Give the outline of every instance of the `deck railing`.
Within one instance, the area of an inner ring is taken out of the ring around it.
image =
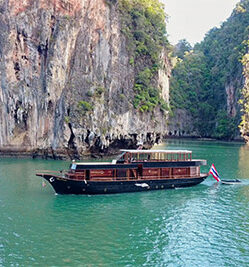
[[[147,161],[151,162],[170,161],[191,161],[192,159],[192,152],[168,152],[164,153],[160,152],[155,152],[151,151],[151,153],[143,153],[142,151],[138,153],[129,153],[129,152],[124,155],[125,162],[142,162]]]
[[[69,179],[79,181],[85,181],[83,180],[92,181],[126,181],[145,180],[152,180],[171,179],[181,179],[198,177],[202,176],[202,174],[190,175],[180,175],[162,176],[147,176],[129,177],[96,177],[88,179],[85,178],[85,176],[78,174],[74,173],[76,174],[67,174],[65,175],[65,179]]]
[[[56,171],[44,170],[40,170],[36,172],[42,174],[46,175],[51,174],[55,176],[60,177],[64,179],[68,179],[78,181],[86,181],[84,180],[91,181],[124,181],[147,180],[151,180],[172,179],[182,179],[187,178],[202,177],[200,176],[205,175],[207,174],[203,174],[197,173],[192,175],[190,174],[182,174],[176,175],[178,174],[172,174],[165,176],[140,176],[142,175],[120,177],[113,176],[99,177],[91,177],[90,179],[86,179],[86,177],[84,173],[78,172],[71,173],[66,171]]]

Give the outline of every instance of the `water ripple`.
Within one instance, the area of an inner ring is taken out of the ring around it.
[[[8,168],[8,172],[0,172],[0,266],[31,266],[35,265],[48,266],[169,266],[248,266],[249,260],[249,179],[238,177],[243,180],[241,185],[227,186],[218,184],[210,178],[202,184],[195,187],[181,189],[142,193],[109,195],[105,196],[56,196],[50,187],[42,188],[39,179],[33,175],[34,169],[49,169],[60,164],[59,162],[20,160],[10,160],[2,161],[1,167]],[[218,154],[224,158],[219,163],[223,177],[231,177],[238,173],[249,178],[249,174],[245,166],[249,157],[249,151],[243,151],[242,165],[238,171],[234,165],[239,154],[239,147],[235,147],[220,146]],[[195,150],[200,158],[204,156],[211,162],[215,156],[214,150],[204,145],[204,147],[194,146],[190,148]],[[227,171],[227,165],[231,160],[234,166]],[[225,153],[229,150],[229,161]]]

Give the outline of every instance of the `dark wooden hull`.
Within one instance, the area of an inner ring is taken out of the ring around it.
[[[61,194],[85,194],[89,195],[100,194],[111,194],[118,193],[137,192],[155,190],[169,189],[187,187],[193,186],[199,184],[207,178],[208,174],[201,174],[201,176],[197,177],[174,179],[166,178],[168,179],[150,179],[152,180],[145,179],[141,180],[111,181],[80,181],[68,179],[61,177],[57,176],[53,176],[49,174],[40,175],[50,183],[54,189],[56,193]]]

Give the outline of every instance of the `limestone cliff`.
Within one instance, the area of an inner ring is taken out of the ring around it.
[[[71,157],[78,157],[90,152],[107,152],[108,148],[133,147],[140,141],[151,145],[166,131],[167,112],[157,107],[148,112],[142,112],[135,108],[133,104],[134,94],[135,72],[127,46],[127,37],[121,32],[120,13],[117,2],[108,3],[103,0],[0,0],[0,120],[1,124],[0,133],[0,147],[2,152],[26,152],[35,155],[43,154],[55,157],[61,157],[67,155]],[[170,68],[165,50],[162,50],[162,62],[157,75],[157,86],[161,96],[168,102],[168,80],[170,73]]]

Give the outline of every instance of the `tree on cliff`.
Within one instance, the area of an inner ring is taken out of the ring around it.
[[[186,52],[190,52],[192,49],[191,45],[190,44],[186,39],[183,39],[179,41],[175,46],[173,52],[173,56],[178,58],[183,59],[186,53]]]
[[[225,139],[229,139],[238,134],[238,127],[240,120],[240,109],[237,103],[240,97],[240,90],[243,85],[243,67],[241,63],[241,59],[246,52],[246,45],[248,38],[249,4],[249,0],[242,0],[236,7],[228,20],[222,24],[220,28],[213,28],[207,33],[204,39],[200,44],[196,44],[192,54],[186,56],[174,67],[171,83],[171,101],[173,108],[184,108],[189,109],[194,119],[195,128],[201,136],[215,137]],[[179,95],[181,95],[181,105],[177,105]],[[196,70],[197,67],[199,70],[199,75],[192,75]]]

